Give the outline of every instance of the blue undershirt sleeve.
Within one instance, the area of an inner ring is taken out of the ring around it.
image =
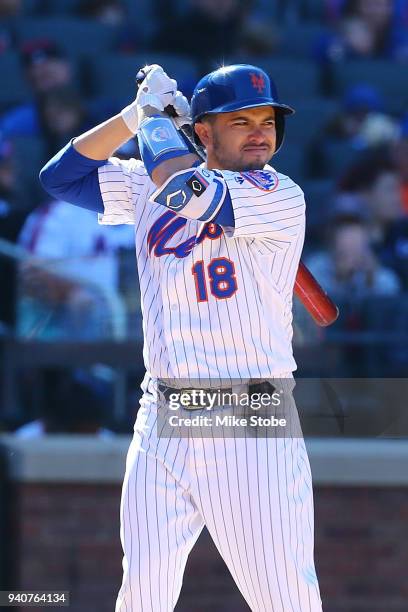
[[[98,175],[98,168],[106,164],[107,160],[94,160],[86,157],[79,153],[70,142],[61,150],[41,169],[39,177],[43,188],[53,197],[99,213],[104,213],[103,201],[100,189]]]

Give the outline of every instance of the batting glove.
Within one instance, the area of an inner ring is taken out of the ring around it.
[[[164,111],[165,107],[172,104],[177,91],[177,84],[176,80],[170,78],[165,72],[161,66],[157,65],[151,65],[144,69],[146,76],[139,88],[136,98],[136,103],[142,108],[150,106],[160,111]]]
[[[184,125],[192,123],[190,105],[186,97],[179,91],[177,91],[173,101],[172,101],[171,105],[178,116],[172,118],[178,130]]]
[[[177,82],[169,77],[165,72],[161,66],[153,64],[144,68],[146,76],[142,83],[140,84],[135,101],[121,111],[121,115],[124,121],[131,132],[136,134],[139,124],[140,110],[150,106],[158,111],[164,111],[165,107],[172,104],[177,91]]]

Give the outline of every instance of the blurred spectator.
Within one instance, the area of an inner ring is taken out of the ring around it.
[[[240,40],[236,50],[239,56],[248,58],[246,61],[255,63],[257,57],[264,57],[272,54],[279,49],[279,45],[281,40],[281,34],[274,22],[265,15],[260,15],[255,13],[251,14],[249,13],[245,19],[245,21],[241,28]]]
[[[22,6],[22,0],[0,0],[0,19],[6,19],[12,17],[16,17],[20,13]]]
[[[395,165],[387,155],[387,151],[379,150],[364,158],[348,170],[341,180],[339,185],[341,190],[359,195],[365,203],[370,240],[381,262],[395,270],[399,275],[406,288],[408,288],[408,218],[402,204],[401,189],[401,181]]]
[[[397,168],[401,181],[402,198],[404,210],[408,215],[408,113],[401,123],[399,139],[391,145],[391,156]]]
[[[113,336],[116,323],[114,316],[123,317],[121,298],[118,293],[119,285],[119,249],[134,248],[134,231],[132,226],[117,226],[111,227],[98,225],[96,213],[59,201],[52,201],[35,210],[29,215],[21,231],[19,242],[36,260],[22,268],[22,297],[19,307],[18,327],[20,335],[26,336],[35,326],[35,321],[46,321],[35,333],[45,338],[66,337],[72,339],[91,339]]]
[[[398,127],[396,122],[385,112],[383,99],[379,91],[375,88],[367,84],[361,83],[348,89],[344,96],[339,110],[326,124],[313,140],[307,150],[306,164],[308,175],[314,178],[325,178],[333,176],[336,161],[332,157],[339,154],[338,145],[343,145],[350,148],[350,155],[354,155],[356,151],[362,151],[395,141],[398,136]]]
[[[401,195],[401,183],[395,166],[389,158],[386,150],[378,150],[370,153],[349,168],[340,180],[339,185],[340,191],[359,194],[365,201],[369,217],[368,221],[370,229],[371,240],[375,243],[381,243],[384,239],[389,227],[392,223],[397,222],[404,217]]]
[[[356,193],[340,192],[335,195],[332,201],[332,204],[328,210],[325,220],[327,226],[333,225],[340,221],[352,221],[356,220],[362,223],[367,224],[369,217],[369,213],[366,200],[362,195]]]
[[[200,72],[206,72],[213,68],[213,62],[220,62],[237,52],[240,44],[242,31],[247,17],[250,2],[246,0],[189,0],[189,6],[185,14],[175,19],[167,13],[162,20],[157,33],[152,42],[153,49],[182,54],[196,60],[198,64]]]
[[[15,50],[16,32],[15,25],[21,11],[22,5],[21,0],[0,0],[0,55],[5,52]]]
[[[126,19],[126,8],[124,4],[121,0],[85,0],[79,4],[78,13],[80,16],[96,20],[104,24],[116,26],[123,24]]]
[[[42,135],[47,144],[47,157],[51,157],[76,135],[85,131],[93,125],[92,121],[87,118],[87,111],[77,91],[71,87],[65,86],[61,86],[53,89],[39,98],[38,110],[42,127]]]
[[[347,58],[380,58],[387,59],[408,60],[408,33],[398,16],[397,5],[393,0],[345,0],[341,7],[341,16],[337,23],[336,31],[329,32],[321,38],[318,44],[318,55],[322,61],[337,61]]]
[[[379,250],[379,255],[384,264],[393,267],[398,273],[403,283],[406,290],[408,290],[408,114],[401,123],[400,139],[392,144],[390,151],[392,160],[400,177],[401,196],[403,208],[405,215],[405,219],[399,219],[390,225]]]
[[[22,205],[21,196],[19,190],[12,144],[7,141],[0,141],[0,238],[11,243],[15,243],[26,215]],[[11,329],[14,327],[15,319],[16,277],[15,261],[11,257],[6,257],[0,247],[0,276],[2,284],[0,306],[0,321]]]
[[[311,271],[329,294],[333,295],[339,298],[354,298],[365,297],[371,294],[378,295],[394,295],[400,292],[400,283],[398,277],[393,271],[382,266],[378,261],[373,250],[370,245],[369,231],[362,221],[357,218],[335,220],[331,230],[328,250],[310,256],[306,262]]]
[[[83,0],[78,6],[77,12],[80,17],[91,19],[105,25],[115,28],[116,50],[125,53],[134,53],[139,52],[144,49],[149,38],[151,28],[149,23],[143,23],[144,27],[138,31],[135,25],[129,18],[129,12],[127,3],[122,0]]]
[[[335,22],[341,18],[345,6],[348,0],[324,0],[325,8],[325,13],[329,21]],[[395,19],[400,23],[401,27],[408,28],[408,4],[406,0],[393,0],[394,14]]]
[[[93,434],[103,438],[110,438],[114,433],[103,427],[104,410],[101,399],[90,386],[76,380],[67,372],[55,370],[49,370],[45,372],[43,383],[44,389],[42,407],[40,418],[25,424],[15,431],[15,435],[20,438],[38,438],[48,434]]]
[[[408,290],[408,218],[399,221],[393,224],[389,227],[382,244],[378,247],[378,255],[383,263],[387,266],[392,267],[398,274],[403,284],[405,290]]]
[[[361,126],[360,132],[353,144],[356,149],[374,148],[389,144],[396,140],[398,136],[398,128],[396,122],[392,119],[381,113],[370,113],[363,122]]]
[[[326,129],[328,134],[343,139],[347,139],[357,148],[364,148],[365,144],[360,137],[360,131],[368,116],[373,115],[387,116],[385,113],[384,102],[381,94],[375,87],[362,83],[351,87],[345,92],[342,102],[342,108],[339,114],[330,121]]]
[[[21,204],[20,197],[18,192],[16,168],[14,156],[14,149],[12,143],[6,140],[0,140],[0,186],[1,208],[3,216],[7,216],[15,210],[17,204]]]
[[[50,90],[56,86],[65,85],[71,82],[73,77],[73,73],[72,66],[69,60],[60,48],[53,42],[46,39],[27,41],[22,48],[22,59],[28,81],[30,82],[32,89],[35,94],[40,94]]]
[[[0,133],[7,138],[18,136],[37,136],[41,131],[41,120],[38,106],[41,96],[55,88],[72,84],[73,76],[73,67],[70,61],[54,43],[46,40],[36,40],[26,43],[23,48],[21,55],[26,77],[31,87],[33,95],[33,100],[10,110],[0,118]]]

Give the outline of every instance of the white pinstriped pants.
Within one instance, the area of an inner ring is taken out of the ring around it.
[[[157,405],[145,400],[137,417],[134,436],[128,453],[121,505],[121,539],[124,552],[122,585],[117,598],[116,612],[173,612],[181,590],[183,575],[188,556],[205,524],[236,583],[253,612],[322,612],[321,603],[313,556],[313,506],[311,474],[303,437],[180,437],[161,438],[157,432]]]

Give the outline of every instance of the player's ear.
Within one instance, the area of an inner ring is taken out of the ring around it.
[[[194,126],[194,129],[202,144],[205,149],[212,139],[211,136],[211,124],[206,121],[197,122]]]

